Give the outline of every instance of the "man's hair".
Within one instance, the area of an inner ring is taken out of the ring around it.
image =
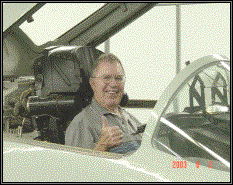
[[[91,68],[90,76],[92,76],[95,72],[96,69],[100,63],[105,62],[114,63],[118,63],[120,64],[122,68],[124,73],[125,73],[124,70],[123,66],[121,62],[118,57],[117,58],[114,54],[110,53],[106,53],[108,54],[103,54],[99,56],[99,57],[96,61]]]

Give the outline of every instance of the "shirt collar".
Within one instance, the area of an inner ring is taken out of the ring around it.
[[[92,99],[91,106],[99,113],[102,115],[110,114],[115,115],[117,115],[113,113],[104,108],[105,107],[100,106],[98,102],[93,98]],[[122,112],[122,108],[119,106],[120,111]]]

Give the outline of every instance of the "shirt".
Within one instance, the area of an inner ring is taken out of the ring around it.
[[[141,141],[141,134],[131,135],[137,131],[137,127],[142,125],[137,119],[124,109],[120,107],[121,117],[115,114],[102,107],[97,103],[94,98],[89,106],[85,107],[78,115],[76,115],[69,125],[66,131],[65,138],[65,144],[68,145],[80,147],[85,148],[93,149],[98,141],[100,136],[102,127],[101,116],[105,116],[108,121],[110,126],[118,126],[123,132],[123,143],[136,140]]]

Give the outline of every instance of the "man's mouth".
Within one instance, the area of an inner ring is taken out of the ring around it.
[[[109,90],[104,92],[107,92],[105,93],[112,94],[116,94],[120,91],[118,90]]]

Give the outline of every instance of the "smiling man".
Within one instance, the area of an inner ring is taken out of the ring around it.
[[[134,135],[141,123],[124,109],[119,106],[124,93],[125,79],[125,73],[122,65],[119,59],[114,54],[103,54],[98,59],[92,68],[91,75],[89,82],[94,94],[91,104],[85,108],[75,117],[66,130],[65,144],[68,145],[92,149],[102,151],[107,151],[119,153],[125,153],[134,150],[138,147],[141,140],[141,135],[139,134]]]

